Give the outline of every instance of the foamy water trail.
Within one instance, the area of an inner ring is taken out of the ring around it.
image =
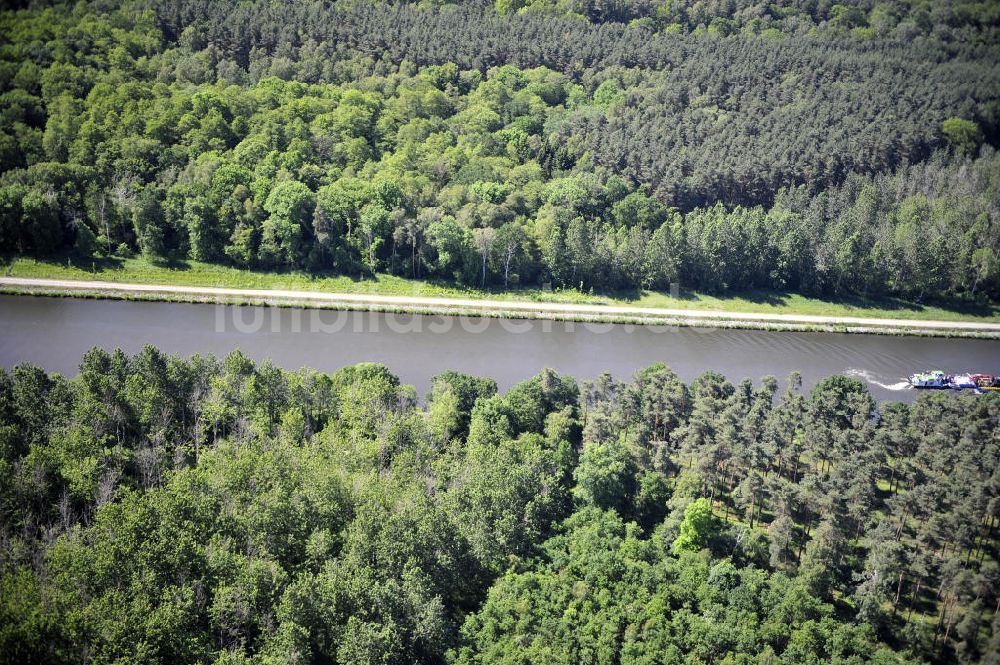
[[[893,391],[899,391],[906,390],[911,388],[909,381],[904,379],[896,383],[889,384],[883,383],[868,371],[853,368],[847,370],[844,374],[861,378],[870,383],[886,390]]]

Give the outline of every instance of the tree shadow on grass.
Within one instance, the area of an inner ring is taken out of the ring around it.
[[[158,268],[182,271],[186,271],[191,269],[191,266],[188,260],[176,258],[161,258],[150,260],[150,264]]]
[[[924,312],[928,307],[933,307],[954,313],[986,317],[1000,315],[1000,304],[992,302],[985,298],[974,299],[969,298],[928,299],[923,302],[909,301],[898,297],[888,296],[870,297],[866,298],[858,295],[845,295],[841,296],[823,296],[821,301],[846,307],[862,309],[876,309],[897,312],[908,312],[913,313]]]
[[[15,260],[22,258],[30,259],[42,264],[61,267],[69,267],[96,272],[100,272],[120,269],[125,265],[121,258],[113,256],[83,256],[73,253],[62,253],[43,257],[15,255],[6,255],[0,256],[0,267],[6,269],[10,267]]]
[[[880,310],[888,312],[917,314],[926,311],[928,307],[935,307],[952,313],[985,317],[1000,317],[1000,304],[983,297],[974,299],[970,298],[929,299],[923,302],[915,302],[892,296],[867,297],[856,294],[829,295],[825,294],[801,294],[790,291],[775,291],[760,289],[701,293],[688,289],[681,289],[673,295],[666,291],[654,291],[654,293],[689,303],[705,302],[707,295],[714,301],[729,302],[739,301],[777,307],[791,306],[794,296],[808,297],[819,303],[851,310]],[[640,300],[645,294],[639,289],[630,289],[601,294],[632,302]]]
[[[731,291],[709,294],[715,299],[724,301],[729,300],[739,300],[751,302],[758,305],[765,305],[779,307],[787,306],[791,297],[794,294],[774,291],[758,290],[750,290],[746,291]],[[692,294],[689,300],[702,300],[697,294]]]
[[[797,294],[808,297],[819,303],[851,310],[876,310],[901,313],[920,313],[932,306],[952,313],[983,317],[1000,317],[1000,304],[984,297],[929,300],[919,303],[892,296],[865,297],[857,294],[821,295],[759,289],[701,293],[681,287],[674,295],[667,291],[654,291],[653,293],[693,304],[705,301],[706,295],[716,302],[743,301],[759,305],[786,307]],[[481,288],[477,285],[465,284],[438,278],[424,277],[414,280],[405,276],[398,277],[406,282],[412,281],[413,287],[429,286],[474,297],[489,294],[500,296],[521,296],[527,299],[543,298],[548,293],[535,286],[506,287],[493,285]],[[98,275],[102,272],[118,270],[124,268],[124,259],[116,256],[82,256],[72,252],[63,253],[46,257],[29,257],[43,264],[64,267],[68,265]],[[333,270],[306,271],[271,270],[251,273],[290,276],[303,276],[313,279],[335,278],[348,279],[355,285],[378,284],[387,274],[344,273]],[[611,298],[627,302],[639,302],[648,292],[635,288],[581,293],[583,297],[598,299]],[[152,266],[179,271],[192,270],[191,264],[185,259],[166,258],[149,261]],[[6,273],[17,256],[4,254],[0,256],[0,270]]]
[[[917,302],[894,296],[864,296],[857,294],[842,294],[838,295],[820,294],[797,294],[793,292],[777,292],[761,290],[739,292],[735,291],[712,295],[721,300],[742,299],[756,304],[787,305],[793,296],[801,295],[822,303],[847,309],[866,310],[879,310],[887,312],[917,314],[925,311],[930,307],[938,308],[952,313],[985,317],[1000,315],[1000,304],[992,302],[985,298],[976,299],[968,298],[928,299],[922,302]]]

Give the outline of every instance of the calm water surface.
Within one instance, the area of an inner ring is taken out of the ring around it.
[[[237,348],[257,360],[269,359],[288,370],[305,366],[329,372],[362,361],[384,362],[406,383],[413,384],[423,395],[432,376],[446,369],[493,377],[503,390],[549,366],[579,379],[592,378],[605,371],[624,379],[651,363],[664,362],[688,382],[706,369],[716,369],[734,381],[772,374],[782,380],[793,370],[801,371],[806,387],[830,374],[845,373],[863,378],[878,399],[912,400],[916,393],[905,386],[904,377],[919,369],[1000,373],[1000,341],[810,333],[799,333],[505,320],[232,306],[13,296],[0,296],[0,366],[8,368],[26,361],[66,375],[75,375],[83,352],[94,346],[134,353],[149,343],[171,354],[226,354]]]

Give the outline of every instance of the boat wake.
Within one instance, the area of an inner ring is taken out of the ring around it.
[[[848,369],[845,373],[846,375],[861,378],[869,383],[877,386],[883,389],[891,391],[900,391],[913,388],[908,380],[902,380],[896,383],[889,384],[883,383],[876,378],[873,374],[865,370],[855,369]]]

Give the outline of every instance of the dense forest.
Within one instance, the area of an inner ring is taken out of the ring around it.
[[[0,254],[42,256],[87,266],[138,253],[174,266],[191,259],[257,269],[368,276],[384,273],[496,288],[544,284],[598,291],[668,288],[672,284],[716,292],[763,287],[814,294],[895,294],[912,300],[1000,297],[1000,2],[830,1],[499,0],[492,3],[123,1],[36,3],[0,12]]]
[[[72,379],[24,364],[0,372],[0,663],[606,664],[1000,664],[1000,394],[921,393],[911,404],[875,401],[859,379],[834,375],[804,389],[800,375],[735,383],[711,370],[686,383],[660,363],[623,382],[607,374],[583,382],[548,369],[502,393],[494,380],[442,370],[422,396],[380,364],[290,372],[243,355],[174,357],[148,346],[136,355],[92,349]],[[1000,301],[1000,3],[993,0],[419,0],[23,0],[0,8],[0,262],[26,255],[97,270],[134,255],[181,269],[189,262],[373,279],[385,274],[500,290],[542,285],[623,294],[675,286],[718,293],[753,289],[959,302]]]
[[[772,376],[735,385],[710,370],[686,385],[663,364],[645,368],[626,384],[607,375],[581,383],[547,370],[500,395],[493,380],[444,371],[423,401],[381,364],[361,364],[328,375],[255,363],[237,351],[226,357],[169,357],[149,346],[135,356],[93,349],[72,380],[23,364],[0,376],[0,662],[441,663],[996,663],[1000,657],[1000,395],[923,394],[912,404],[876,403],[858,379],[830,376],[805,393],[795,373],[782,388]]]

